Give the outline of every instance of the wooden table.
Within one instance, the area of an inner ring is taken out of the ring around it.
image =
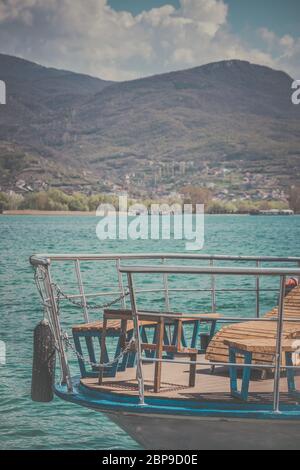
[[[148,311],[140,311],[138,314],[139,325],[145,326],[145,322],[149,322],[148,326],[154,326],[156,330],[155,335],[154,343],[150,343],[142,337],[141,350],[150,352],[152,358],[160,359],[161,361],[164,352],[172,356],[179,355],[184,357],[188,356],[193,363],[197,360],[198,349],[186,347],[183,340],[183,324],[189,322],[212,322],[215,324],[220,315],[216,314],[197,314],[189,316],[181,314],[176,314],[170,313],[169,319],[166,313],[163,315],[159,313]],[[121,338],[122,350],[126,345],[126,333],[128,330],[127,324],[132,320],[132,312],[129,310],[105,310],[103,320],[103,333],[101,339],[101,352],[100,363],[104,363],[105,351],[105,343],[106,331],[109,321],[118,319],[121,320]],[[160,391],[162,362],[158,360],[155,364],[154,385],[154,390],[157,394]],[[174,333],[171,343],[165,344],[166,337],[165,328],[166,325],[174,325]],[[195,383],[196,365],[190,364],[189,386],[194,387]],[[103,379],[103,369],[101,369],[99,375],[99,384],[101,384]]]

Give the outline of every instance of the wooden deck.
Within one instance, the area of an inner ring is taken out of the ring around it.
[[[196,381],[196,386],[192,388],[188,386],[189,376],[189,366],[184,364],[162,363],[162,380],[160,393],[154,393],[153,383],[154,371],[154,365],[145,363],[143,368],[145,387],[145,396],[170,398],[173,399],[187,399],[200,401],[220,401],[236,403],[242,403],[231,397],[230,392],[229,372],[227,367],[216,367],[214,374],[211,373],[211,367],[209,363],[205,366],[197,366]],[[93,390],[110,392],[123,395],[138,396],[138,391],[137,382],[135,377],[136,373],[136,368],[131,368],[123,372],[119,372],[115,378],[104,379],[102,385],[98,385],[98,378],[89,378],[81,379],[82,384]],[[259,371],[253,371],[249,392],[249,403],[272,403],[273,397],[273,389],[274,381],[272,377],[267,379],[261,380]],[[296,398],[288,395],[287,390],[287,381],[283,371],[280,383],[281,397],[281,402],[293,404],[298,403]],[[300,390],[300,372],[297,371],[295,382],[298,389]],[[200,355],[197,360],[205,363],[204,356]]]

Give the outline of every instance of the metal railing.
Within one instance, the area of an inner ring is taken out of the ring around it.
[[[142,260],[157,260],[164,264],[168,261],[172,260],[187,261],[206,261],[213,268],[218,261],[252,263],[257,267],[265,263],[293,263],[300,267],[300,257],[295,257],[241,256],[219,255],[189,254],[175,253],[140,253],[135,254],[80,254],[76,255],[72,254],[38,254],[31,256],[30,261],[33,266],[49,266],[54,262],[74,262],[79,289],[79,295],[70,295],[76,298],[82,298],[85,304],[87,297],[95,297],[109,295],[114,295],[125,292],[122,275],[121,277],[119,270],[122,261],[131,260],[135,261]],[[116,270],[118,274],[118,291],[102,292],[90,294],[86,294],[84,290],[81,273],[80,263],[85,261],[113,261],[116,266]],[[140,292],[156,292],[160,291],[164,293],[164,300],[166,309],[170,310],[170,292],[177,292],[185,290],[191,292],[211,292],[211,307],[212,311],[216,311],[216,292],[255,292],[256,296],[256,317],[259,318],[260,314],[260,294],[264,289],[260,288],[259,279],[259,275],[256,276],[254,289],[250,289],[228,288],[219,290],[216,288],[215,277],[211,275],[211,285],[209,289],[189,288],[191,289],[173,289],[169,287],[168,276],[166,273],[163,278],[163,286],[159,289],[140,289]],[[88,313],[85,307],[85,318],[88,322]],[[126,301],[125,299],[122,306],[126,307]]]
[[[136,295],[133,278],[133,274],[148,274],[152,273],[169,274],[177,274],[184,275],[188,274],[207,275],[215,276],[219,275],[250,276],[276,276],[280,278],[279,296],[278,315],[277,320],[271,320],[277,322],[276,348],[275,361],[274,365],[256,364],[246,365],[221,362],[213,364],[227,367],[250,368],[274,368],[273,410],[276,414],[280,412],[280,377],[282,354],[282,341],[284,314],[284,307],[285,285],[287,276],[295,276],[300,277],[300,268],[247,268],[205,267],[201,268],[193,267],[171,266],[166,267],[148,266],[132,266],[130,267],[121,267],[121,272],[127,274],[128,284],[130,291],[131,303],[135,329],[135,335],[137,343],[137,376],[139,387],[139,394],[140,404],[144,406],[144,387],[143,370],[142,366],[143,362],[152,362],[153,358],[149,359],[142,357],[141,350],[141,342],[138,325],[139,323],[139,313],[136,301]],[[188,361],[177,361],[183,364],[188,364],[205,365],[205,363],[198,361],[194,362]],[[167,317],[172,318],[172,314],[168,313],[158,313],[160,317]],[[284,368],[300,369],[300,366],[284,366]],[[295,321],[299,322],[299,318],[291,318],[284,321]],[[166,362],[166,360],[155,358],[154,361],[158,362]],[[270,320],[262,319],[257,319],[256,321],[265,322]],[[228,321],[228,318],[220,318],[219,321]],[[147,313],[143,312],[143,317],[147,317]],[[189,317],[186,315],[182,315],[181,318]],[[153,312],[149,315],[153,316]]]
[[[52,277],[51,268],[54,263],[68,262],[73,263],[77,282],[78,294],[68,294],[68,299],[79,299],[83,314],[83,321],[90,322],[89,316],[88,299],[94,299],[98,297],[121,295],[120,303],[122,308],[126,308],[126,288],[123,277],[126,273],[135,328],[135,334],[139,343],[138,312],[136,301],[136,295],[142,293],[163,292],[165,311],[158,316],[168,315],[172,319],[170,294],[181,292],[209,292],[211,297],[211,311],[216,313],[218,292],[255,292],[256,297],[255,318],[219,317],[217,322],[256,321],[274,321],[274,319],[260,319],[260,293],[269,289],[262,289],[260,285],[260,278],[268,276],[280,278],[279,309],[275,362],[274,366],[262,365],[257,364],[243,367],[268,368],[275,368],[274,387],[274,411],[279,411],[279,387],[281,363],[281,345],[283,321],[283,301],[285,280],[287,276],[296,276],[300,278],[300,257],[266,257],[163,253],[147,254],[103,254],[99,255],[83,254],[65,254],[33,255],[29,261],[36,271],[36,281],[46,315],[50,322],[55,336],[59,352],[62,376],[61,380],[72,390],[72,381],[67,357],[64,346],[60,314]],[[113,263],[117,276],[117,289],[90,293],[86,293],[81,267],[81,262],[102,262],[109,261]],[[189,274],[210,276],[210,286],[206,288],[170,288],[168,275],[184,275]],[[217,277],[229,275],[254,277],[255,281],[253,288],[217,288]],[[136,288],[133,283],[134,274],[162,274],[162,286],[158,288]],[[142,361],[154,362],[160,360],[155,358],[149,359],[142,357],[141,350],[138,350],[138,372],[140,403],[144,403],[144,391],[142,367]],[[155,266],[123,266],[121,262],[128,261],[158,261],[162,264]],[[206,266],[171,266],[166,263],[174,260],[184,262],[195,261],[206,262]],[[241,262],[246,264],[253,263],[255,267],[217,267],[216,262]],[[278,263],[285,268],[262,267],[264,263]],[[241,364],[236,365],[225,363],[214,363],[215,365],[241,367]],[[293,266],[288,268],[287,264],[296,264],[297,268]],[[287,321],[299,321],[299,319],[288,319]],[[205,364],[197,361],[198,366]]]

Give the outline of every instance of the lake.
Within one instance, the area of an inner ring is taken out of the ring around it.
[[[30,398],[30,388],[32,357],[32,335],[34,327],[42,317],[40,302],[33,280],[33,271],[28,261],[30,255],[34,253],[95,253],[116,252],[120,253],[155,252],[184,252],[185,242],[180,240],[153,241],[149,240],[125,241],[99,241],[95,233],[98,219],[94,217],[69,216],[65,217],[49,216],[0,216],[0,284],[1,288],[0,303],[0,340],[5,341],[7,350],[6,365],[0,365],[0,449],[139,449],[137,445],[122,431],[100,414],[62,401],[57,398],[50,404],[41,404],[33,403]],[[300,256],[300,217],[205,216],[205,244],[201,253],[212,254],[271,256]],[[193,307],[194,297],[181,296],[182,307]],[[227,305],[237,305],[234,298],[229,299],[224,297],[221,302],[225,309]],[[262,300],[262,309],[274,306],[270,304],[270,296]],[[101,283],[106,274],[102,272]]]

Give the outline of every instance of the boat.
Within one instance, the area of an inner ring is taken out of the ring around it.
[[[268,210],[255,210],[250,212],[250,215],[273,216],[291,216],[295,215],[294,211],[291,209],[270,209]]]
[[[35,272],[35,281],[42,300],[44,319],[53,336],[61,374],[53,384],[54,393],[61,399],[102,413],[124,430],[145,449],[191,450],[210,449],[298,449],[300,444],[299,346],[300,332],[300,303],[290,301],[300,296],[299,286],[294,291],[286,293],[286,282],[289,277],[300,279],[300,257],[265,257],[166,253],[142,254],[38,254],[31,257],[30,262]],[[224,338],[221,348],[228,348],[228,354],[212,360],[208,352],[226,325],[241,325],[245,324],[252,332],[252,338],[239,337],[236,331]],[[95,278],[112,280],[114,272],[116,284],[95,286]],[[246,299],[247,309],[243,307],[242,298]],[[265,314],[272,307],[274,315]],[[45,362],[43,358],[36,357],[36,361]],[[160,296],[160,304],[153,296]]]

